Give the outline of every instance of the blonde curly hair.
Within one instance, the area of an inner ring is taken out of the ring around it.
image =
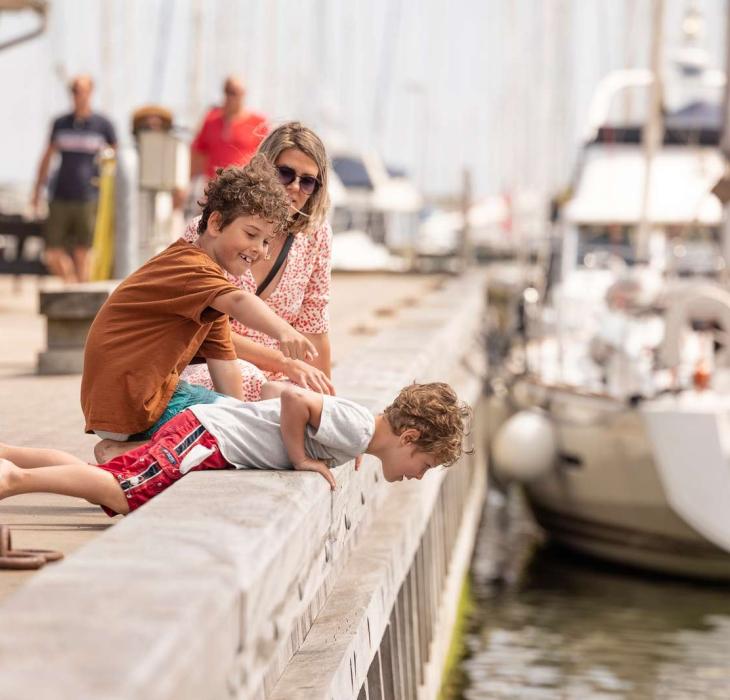
[[[242,167],[232,166],[217,170],[217,176],[206,185],[204,198],[198,203],[203,208],[202,215],[198,223],[198,233],[202,234],[206,231],[210,215],[217,211],[221,217],[221,227],[225,227],[241,216],[258,216],[274,224],[274,232],[277,234],[287,229],[289,221],[289,199],[285,190],[279,181],[277,172],[267,158],[262,155],[255,155],[247,165]]]
[[[459,400],[456,394],[448,384],[440,382],[422,384],[414,383],[402,389],[394,401],[382,413],[396,436],[411,428],[418,430],[419,436],[412,444],[421,451],[434,454],[441,464],[449,466],[459,459],[464,450],[463,442],[472,413],[471,408]]]

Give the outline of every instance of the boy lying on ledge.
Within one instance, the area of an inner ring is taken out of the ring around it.
[[[95,467],[59,450],[0,445],[0,498],[34,492],[45,492],[80,497],[100,506],[111,516],[135,510],[190,471],[231,468],[292,469],[321,473],[333,490],[337,484],[330,470],[366,452],[381,459],[384,478],[390,482],[423,477],[427,470],[439,464],[450,465],[460,457],[469,408],[459,401],[453,390],[445,383],[413,384],[402,389],[394,402],[378,415],[347,399],[319,394],[293,386],[270,383],[261,396],[281,396],[247,404],[231,398],[214,404],[194,405],[166,422],[147,443]]]

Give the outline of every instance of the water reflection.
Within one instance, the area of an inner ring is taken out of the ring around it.
[[[576,557],[556,548],[542,545],[529,557],[536,536],[521,515],[498,535],[504,514],[493,502],[482,526],[472,569],[474,608],[465,642],[468,656],[462,664],[464,687],[456,696],[474,700],[512,698],[531,700],[667,699],[700,698],[709,700],[730,698],[730,598],[727,587],[702,585],[647,577]],[[525,568],[495,582],[495,562],[501,558],[509,573],[510,562],[527,556]]]

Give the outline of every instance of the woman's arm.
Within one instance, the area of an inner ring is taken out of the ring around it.
[[[310,362],[331,378],[331,355],[329,333],[329,305],[331,290],[331,249],[332,233],[328,223],[312,235],[310,252],[312,269],[304,290],[301,306],[293,323],[312,343],[320,354]]]
[[[236,360],[222,360],[209,358],[206,360],[210,375],[215,391],[238,399],[244,401],[245,399],[242,388],[241,378]]]
[[[236,332],[232,332],[231,335],[236,353],[239,358],[249,362],[266,371],[282,373],[299,386],[321,393],[334,395],[334,388],[327,374],[317,367],[302,361],[285,357],[281,351],[264,346]],[[318,351],[317,343],[312,343]]]
[[[311,364],[319,369],[331,379],[331,349],[329,335],[327,332],[314,334],[310,333],[303,333],[314,346],[318,352],[318,356],[311,361]]]

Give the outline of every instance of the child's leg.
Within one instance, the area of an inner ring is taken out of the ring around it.
[[[129,512],[129,507],[122,488],[111,473],[88,464],[78,462],[38,467],[26,470],[5,459],[0,459],[0,499],[10,496],[28,493],[44,492],[83,498],[94,504],[103,505],[118,513],[125,514]]]
[[[26,469],[56,465],[69,464],[87,464],[84,461],[66,452],[59,450],[42,448],[22,447],[13,446],[5,443],[0,443],[0,459],[6,459],[12,462],[19,467]]]
[[[260,399],[265,400],[275,398],[279,398],[284,390],[285,389],[292,386],[291,382],[275,381],[268,381],[262,385],[261,390]]]

